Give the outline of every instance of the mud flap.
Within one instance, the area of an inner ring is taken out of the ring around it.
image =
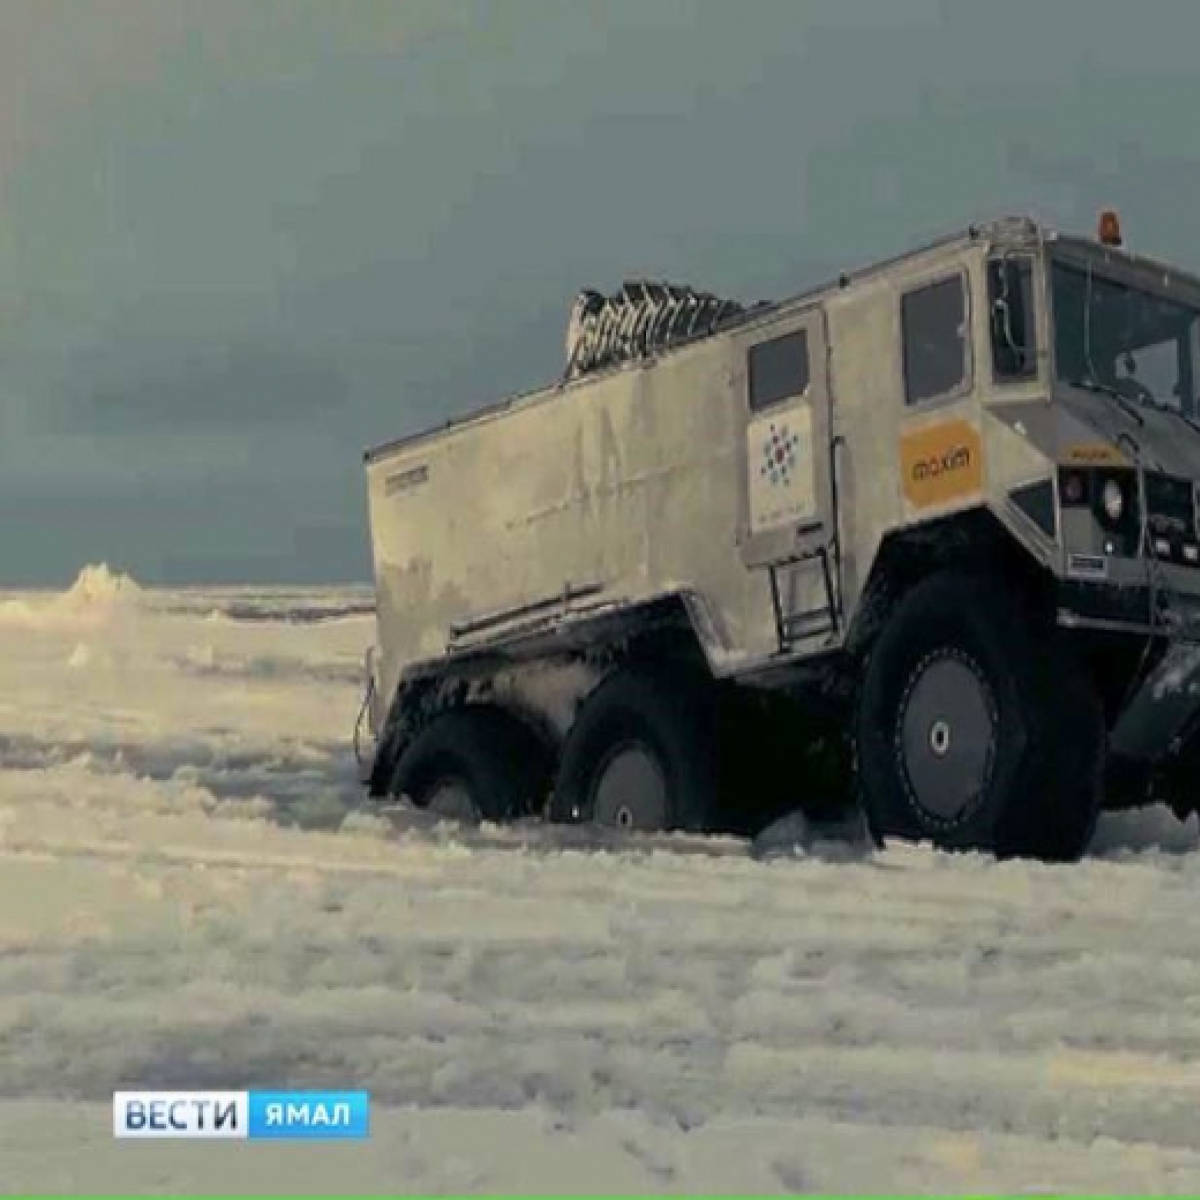
[[[1110,753],[1135,761],[1155,764],[1177,750],[1178,740],[1190,736],[1200,718],[1200,633],[1189,629],[1189,637],[1174,640],[1159,664],[1152,670],[1116,722],[1109,739]]]

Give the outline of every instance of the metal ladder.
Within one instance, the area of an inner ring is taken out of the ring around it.
[[[788,654],[807,642],[820,638],[833,641],[841,631],[843,615],[839,590],[835,582],[832,560],[836,558],[836,546],[824,544],[809,551],[791,556],[769,567],[769,578],[780,654]],[[814,565],[820,568],[824,602],[813,608],[796,612],[788,611],[783,592],[785,584],[795,585],[798,568]]]
[[[809,550],[791,555],[771,565],[768,570],[780,655],[788,655],[807,642],[821,638],[832,644],[843,632],[844,618],[841,589],[841,531],[839,453],[846,449],[846,442],[840,434],[835,434],[829,441],[830,497],[833,533],[829,540]],[[796,568],[815,563],[820,568],[825,602],[815,608],[797,612],[787,612],[782,592],[783,574],[794,587]]]

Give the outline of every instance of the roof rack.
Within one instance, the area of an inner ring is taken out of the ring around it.
[[[566,342],[567,360],[565,378],[569,380],[626,362],[647,358],[657,351],[715,333],[724,324],[747,311],[741,304],[684,286],[659,281],[627,280],[611,297],[587,288],[578,294],[571,313]]]

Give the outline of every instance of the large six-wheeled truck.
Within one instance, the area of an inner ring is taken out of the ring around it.
[[[668,284],[628,284],[612,296],[582,292],[571,319],[567,370],[556,384],[366,454],[377,601],[377,643],[369,656],[370,791],[450,814],[500,821],[533,814],[644,830],[753,830],[786,810],[861,805],[873,833],[1004,854],[1071,860],[1086,849],[1099,809],[1160,798],[1187,808],[1200,690],[1200,278],[1123,250],[1115,213],[1104,213],[1096,239],[1059,235],[1024,217],[990,222],[783,302],[746,307]]]

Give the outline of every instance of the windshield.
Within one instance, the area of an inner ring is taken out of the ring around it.
[[[1200,383],[1200,310],[1101,276],[1087,270],[1058,263],[1053,266],[1052,279],[1057,374],[1060,381],[1074,385],[1116,391],[1121,397],[1136,402],[1168,407],[1189,416],[1197,415],[1197,388]]]

